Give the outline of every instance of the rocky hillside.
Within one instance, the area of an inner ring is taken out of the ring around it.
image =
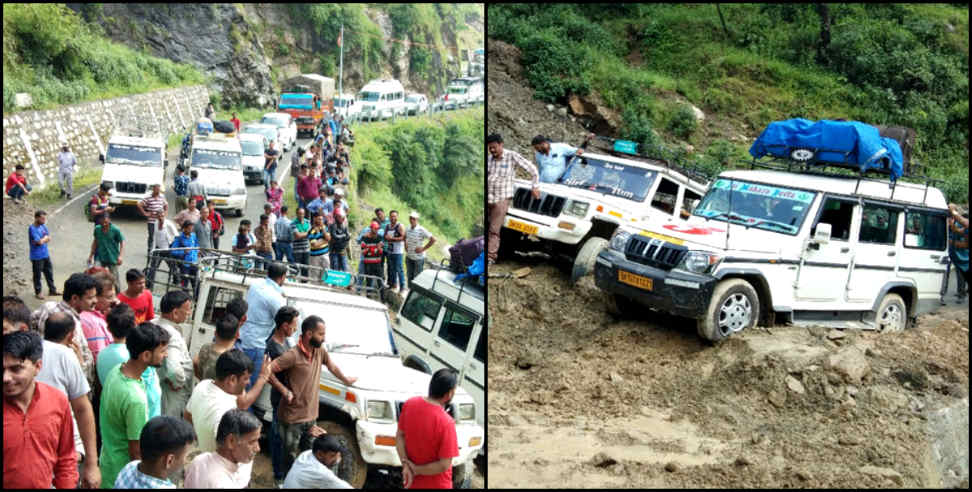
[[[338,56],[337,38],[342,19],[345,25],[344,86],[346,91],[358,89],[371,78],[398,77],[407,89],[430,94],[439,94],[447,80],[459,73],[459,50],[479,49],[483,44],[483,5],[424,4],[415,6],[358,4],[287,5],[283,4],[67,4],[93,26],[100,26],[108,38],[154,55],[195,66],[210,77],[223,105],[267,106],[272,103],[280,81],[296,74],[310,72],[337,78]]]

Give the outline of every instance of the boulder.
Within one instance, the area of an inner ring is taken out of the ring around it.
[[[842,376],[845,382],[855,384],[859,384],[862,380],[870,371],[870,365],[864,353],[859,348],[852,346],[847,346],[839,350],[828,358],[827,362],[828,366],[838,374]]]
[[[619,461],[605,452],[600,452],[592,457],[591,462],[595,467],[605,468],[614,465],[618,463]]]
[[[803,385],[799,380],[789,374],[786,378],[786,384],[789,389],[793,392],[801,395],[805,393],[805,389]]]
[[[15,93],[15,104],[16,108],[26,108],[32,106],[32,96],[28,93]]]
[[[693,105],[690,105],[691,109],[696,120],[700,122],[704,120],[705,119],[705,115],[703,111],[697,107]]]
[[[860,468],[859,470],[862,474],[879,477],[888,478],[900,486],[903,482],[903,478],[901,474],[893,469],[868,465],[867,465]]]

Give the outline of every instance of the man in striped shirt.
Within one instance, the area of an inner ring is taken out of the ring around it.
[[[167,212],[168,206],[165,197],[160,193],[161,183],[154,183],[151,185],[152,191],[152,195],[139,202],[137,206],[140,213],[148,219],[147,226],[148,233],[147,244],[147,257],[151,256],[152,245],[154,241],[155,231],[158,221],[159,216],[164,216]]]
[[[487,160],[487,215],[488,227],[487,256],[489,265],[495,264],[500,241],[500,231],[502,226],[513,195],[513,180],[515,176],[514,164],[529,173],[532,179],[532,194],[535,199],[539,199],[540,193],[538,186],[539,175],[536,167],[526,159],[516,152],[504,150],[502,136],[494,133],[488,136],[486,140],[489,153]]]

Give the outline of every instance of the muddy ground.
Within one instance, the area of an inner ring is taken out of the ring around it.
[[[587,276],[576,286],[569,285],[569,264],[537,252],[499,263],[490,273],[530,267],[532,273],[521,279],[490,279],[488,296],[491,321],[488,379],[490,487],[687,487],[786,487],[968,487],[969,314],[967,302],[955,303],[953,281],[946,306],[935,313],[921,316],[915,328],[895,334],[780,326],[748,330],[715,347],[697,337],[694,321],[643,310],[621,320],[607,314],[602,293]],[[507,146],[532,160],[528,142],[537,132],[560,138],[584,134],[584,126],[532,99],[532,92],[521,79],[517,48],[490,40],[488,133],[503,133]],[[938,456],[941,446],[955,442],[959,452]],[[943,407],[960,425],[941,425]]]

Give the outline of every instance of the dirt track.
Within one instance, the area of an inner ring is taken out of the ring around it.
[[[491,271],[508,272],[528,265],[533,271],[523,279],[491,279],[489,286],[490,331],[488,414],[491,487],[714,487],[968,487],[968,419],[969,328],[968,303],[954,303],[954,280],[948,298],[950,304],[934,314],[922,316],[916,328],[896,334],[787,327],[760,328],[739,334],[717,347],[698,338],[693,321],[644,310],[626,319],[615,319],[605,311],[602,294],[587,276],[574,288],[568,282],[569,266],[537,252],[500,263]],[[519,74],[517,48],[490,40],[488,133],[502,132],[509,147],[530,159],[529,140],[537,132],[560,138],[584,133],[581,125],[535,101]],[[935,459],[931,435],[940,431],[936,410],[963,408],[965,424],[946,428],[945,434],[964,444],[964,482],[941,470],[944,459]]]

